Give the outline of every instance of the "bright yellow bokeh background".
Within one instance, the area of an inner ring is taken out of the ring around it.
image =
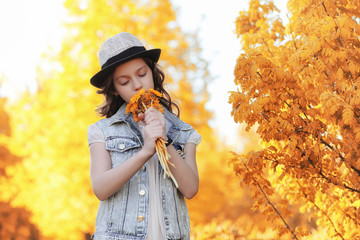
[[[266,50],[265,40],[273,43],[278,55],[282,57],[281,46],[276,50],[275,38],[282,38],[266,29],[270,21],[260,14],[261,4],[268,10],[273,8],[272,1],[225,1],[218,3],[207,1],[133,0],[111,0],[107,1],[85,0],[37,0],[31,1],[16,0],[0,3],[0,27],[3,32],[0,43],[0,239],[51,239],[68,240],[89,239],[94,230],[95,219],[99,202],[92,192],[89,175],[89,152],[87,144],[87,127],[99,119],[94,110],[103,100],[89,83],[89,78],[100,69],[96,54],[100,45],[106,38],[122,31],[128,31],[143,39],[147,48],[162,48],[160,63],[166,74],[166,86],[173,98],[181,107],[181,118],[192,125],[202,136],[202,141],[197,150],[197,160],[200,177],[200,189],[196,197],[187,201],[190,214],[193,239],[291,239],[291,235],[284,230],[283,222],[264,199],[259,200],[259,190],[254,183],[247,185],[252,172],[242,172],[236,161],[244,157],[231,153],[257,155],[266,146],[255,132],[256,126],[247,130],[244,125],[235,124],[231,112],[228,91],[237,91],[234,81],[235,66],[244,47],[251,53],[251,47]],[[264,169],[261,185],[289,224],[301,236],[304,232],[301,227],[306,227],[309,232],[307,239],[328,239],[330,224],[325,211],[314,211],[305,203],[293,198],[297,194],[285,191],[286,187],[297,189],[295,178],[280,176],[275,167]],[[359,201],[352,196],[348,198],[337,188],[334,195],[344,197],[341,210],[359,209]],[[242,68],[237,68],[235,73],[254,74],[259,69],[250,63]],[[294,14],[306,1],[291,1],[291,8]],[[254,112],[248,108],[234,116],[237,121],[246,114],[250,115]],[[319,193],[315,202],[323,203],[327,195]],[[360,227],[352,222],[343,229]],[[277,23],[275,32],[286,31]],[[284,9],[284,1],[276,1],[280,7]],[[236,19],[239,15],[243,17],[236,22],[239,27],[235,31]],[[202,21],[202,12],[209,12]],[[336,215],[337,222],[341,222],[340,215]],[[282,12],[284,24],[288,21]],[[240,96],[232,102],[241,102]],[[331,237],[338,237],[333,231]],[[278,232],[286,232],[280,237]]]

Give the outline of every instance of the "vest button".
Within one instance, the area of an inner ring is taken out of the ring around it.
[[[142,167],[142,171],[146,171],[146,166],[144,164]]]
[[[169,226],[169,221],[167,217],[164,217],[164,222],[166,226]]]
[[[137,219],[138,219],[139,223],[140,222],[144,220],[144,216],[140,215],[139,215]]]
[[[121,151],[122,150],[125,148],[125,144],[121,143],[121,145],[120,143],[118,147]]]
[[[146,192],[145,191],[144,189],[143,189],[139,191],[139,194],[142,196],[144,196]]]

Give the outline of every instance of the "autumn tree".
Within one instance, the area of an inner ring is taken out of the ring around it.
[[[278,14],[278,10],[271,0],[250,0],[249,10],[240,12],[236,22],[236,33],[241,40],[243,51],[237,60],[235,70],[235,83],[240,87],[231,93],[229,101],[232,105],[232,116],[236,122],[246,124],[248,128],[257,125],[257,132],[262,139],[263,149],[245,154],[234,154],[232,162],[236,174],[241,180],[243,184],[251,187],[252,197],[256,200],[253,207],[263,212],[281,236],[285,234],[286,238],[300,239],[307,235],[307,239],[327,238],[338,239],[360,239],[360,233],[360,110],[360,62],[359,58],[360,12],[360,2],[355,0],[288,0],[288,23],[284,26]],[[316,226],[290,223],[291,216],[298,212],[310,214],[310,219],[316,222]],[[281,195],[281,200],[274,201],[274,195]],[[300,206],[294,210],[288,206]]]
[[[0,196],[0,238],[5,240],[9,239],[18,240],[23,240],[38,239],[39,235],[39,232],[35,225],[30,221],[31,217],[31,212],[22,207],[13,207],[10,201],[4,201]],[[7,99],[3,97],[0,97],[0,183],[9,178],[9,175],[6,170],[8,166],[14,165],[20,162],[21,160],[19,157],[10,152],[6,146],[6,142],[11,135],[11,131],[9,123],[9,117],[7,111],[5,110],[5,106]]]
[[[217,148],[215,154],[209,151],[201,160],[201,164],[206,164],[206,168],[200,173],[200,191],[193,201],[189,202],[190,213],[195,220],[192,232],[192,236],[197,240],[241,239],[276,239],[277,235],[270,225],[269,227],[267,221],[259,211],[253,211],[252,208],[253,201],[248,187],[239,188],[239,181],[231,169],[225,161],[231,157],[230,150],[231,146],[223,146],[220,139],[216,138],[216,143],[213,147]],[[239,139],[236,140],[246,152],[250,149],[260,149],[261,147],[258,136],[252,128],[246,132],[242,126],[239,130]],[[211,138],[206,140],[211,142]]]

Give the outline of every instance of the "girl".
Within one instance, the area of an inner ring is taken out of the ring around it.
[[[172,239],[190,239],[190,228],[189,215],[184,197],[189,199],[195,196],[199,187],[199,180],[196,162],[196,147],[201,139],[200,135],[188,124],[180,120],[173,112],[173,108],[179,109],[171,100],[170,95],[163,89],[164,74],[157,65],[161,50],[157,49],[146,50],[142,44],[134,35],[127,33],[120,33],[105,41],[100,48],[99,55],[101,70],[91,78],[90,82],[94,86],[101,89],[96,92],[104,95],[105,100],[102,106],[97,109],[99,115],[107,117],[88,127],[88,139],[91,160],[90,173],[93,191],[100,201],[96,222],[96,230],[93,236],[95,240],[147,239],[151,240]],[[139,114],[138,118],[142,121],[135,122],[131,113],[125,114],[126,106],[132,96],[142,89],[146,90],[152,88],[166,96],[160,99],[165,110],[164,114],[151,107],[146,110],[145,114]],[[163,176],[163,171],[155,152],[155,142],[159,137],[167,142],[167,150],[171,157],[170,161],[176,166],[170,169],[178,184],[177,189],[171,179]]]

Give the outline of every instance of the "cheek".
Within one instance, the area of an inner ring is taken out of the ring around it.
[[[152,76],[148,78],[146,82],[146,86],[149,88],[154,88],[154,82]]]
[[[122,91],[121,90],[120,95],[124,100],[126,100],[132,97],[130,91]]]
[[[122,86],[116,86],[115,89],[115,93],[121,97],[122,99],[126,101],[127,97],[128,99],[129,91],[127,90]]]
[[[121,88],[120,90],[119,86],[115,86],[114,88],[115,90],[114,91],[116,94],[121,95],[122,93]]]

